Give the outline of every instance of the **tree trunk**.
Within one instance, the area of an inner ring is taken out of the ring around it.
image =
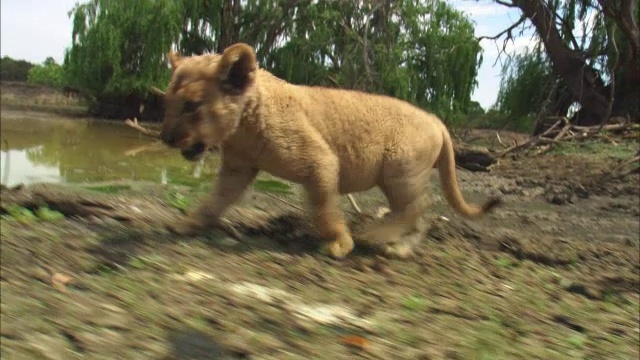
[[[542,0],[514,0],[513,4],[520,8],[535,27],[544,45],[555,72],[563,78],[574,100],[582,105],[580,121],[585,122],[599,123],[608,115],[609,101],[604,85],[597,72],[586,63],[579,53],[570,49],[562,39],[555,25],[554,16]]]

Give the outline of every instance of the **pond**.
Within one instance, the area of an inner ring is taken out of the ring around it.
[[[164,184],[177,184],[193,186],[205,183],[210,184],[217,170],[219,159],[215,154],[209,154],[203,162],[193,163],[183,159],[178,150],[168,148],[158,141],[142,135],[120,122],[112,122],[90,119],[69,119],[45,113],[2,110],[0,118],[2,134],[2,144],[0,178],[3,185],[10,186],[43,182],[54,183],[78,183],[116,181],[147,181]]]

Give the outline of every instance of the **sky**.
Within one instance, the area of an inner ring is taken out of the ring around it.
[[[33,63],[41,63],[50,55],[59,63],[63,62],[64,52],[71,42],[72,22],[68,14],[78,0],[3,0],[0,4],[0,57],[8,56],[15,59],[23,59]],[[465,12],[475,24],[476,36],[495,36],[519,18],[519,11],[496,4],[490,0],[447,0],[455,8]],[[495,102],[500,84],[500,61],[496,61],[501,44],[490,40],[483,40],[481,44],[484,50],[483,62],[478,74],[479,85],[472,95],[472,99],[477,101],[486,109]],[[507,49],[510,53],[520,52],[532,43],[531,35],[523,36],[508,44]]]

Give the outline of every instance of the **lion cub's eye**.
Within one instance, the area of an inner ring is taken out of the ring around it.
[[[185,101],[183,105],[182,112],[184,114],[190,113],[194,113],[199,108],[202,103],[201,101]]]

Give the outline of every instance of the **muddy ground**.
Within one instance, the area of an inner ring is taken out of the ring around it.
[[[264,219],[254,224],[240,224],[240,242],[219,231],[192,239],[172,237],[160,226],[147,227],[110,219],[72,217],[28,221],[17,215],[3,217],[1,263],[2,309],[1,313],[2,359],[48,358],[53,359],[93,358],[152,359],[292,359],[305,357],[319,359],[364,358],[387,359],[552,358],[631,359],[639,357],[639,201],[637,176],[603,185],[593,181],[601,168],[612,163],[577,155],[502,160],[490,174],[461,172],[459,176],[467,197],[476,200],[502,193],[507,204],[477,223],[462,220],[448,210],[434,184],[433,207],[427,217],[432,222],[414,257],[406,260],[386,259],[364,249],[341,261],[328,259],[316,251],[317,244],[298,210],[260,193],[249,194],[240,207],[266,210]],[[147,202],[169,217],[179,214],[168,194],[183,194],[182,200],[197,197],[202,191],[147,184],[100,187],[100,199]],[[371,214],[384,202],[376,191],[356,195],[361,206]],[[289,202],[300,202],[295,194],[287,197]]]
[[[140,183],[64,187],[52,185],[2,191],[3,209],[21,196],[63,194],[86,207],[108,211],[121,208],[145,214],[138,219],[83,216],[53,200],[37,220],[16,207],[2,217],[0,262],[2,359],[349,359],[354,358],[377,359],[637,359],[639,355],[640,248],[640,203],[638,174],[612,181],[600,181],[602,170],[614,167],[621,159],[609,156],[563,152],[534,157],[510,157],[493,166],[491,173],[458,172],[461,185],[468,200],[480,201],[494,195],[502,195],[506,204],[481,221],[466,221],[451,212],[441,197],[436,174],[433,180],[433,204],[425,217],[430,224],[413,257],[405,260],[383,258],[370,249],[360,248],[345,260],[333,260],[317,253],[317,241],[300,211],[290,205],[301,205],[299,193],[276,195],[287,202],[253,191],[228,215],[236,230],[236,238],[218,230],[196,238],[174,237],[162,227],[207,190]],[[375,213],[385,203],[377,190],[355,195],[364,212]],[[242,218],[244,209],[258,215],[251,219]],[[352,226],[357,233],[359,217],[351,215]],[[345,197],[343,209],[351,210]]]

